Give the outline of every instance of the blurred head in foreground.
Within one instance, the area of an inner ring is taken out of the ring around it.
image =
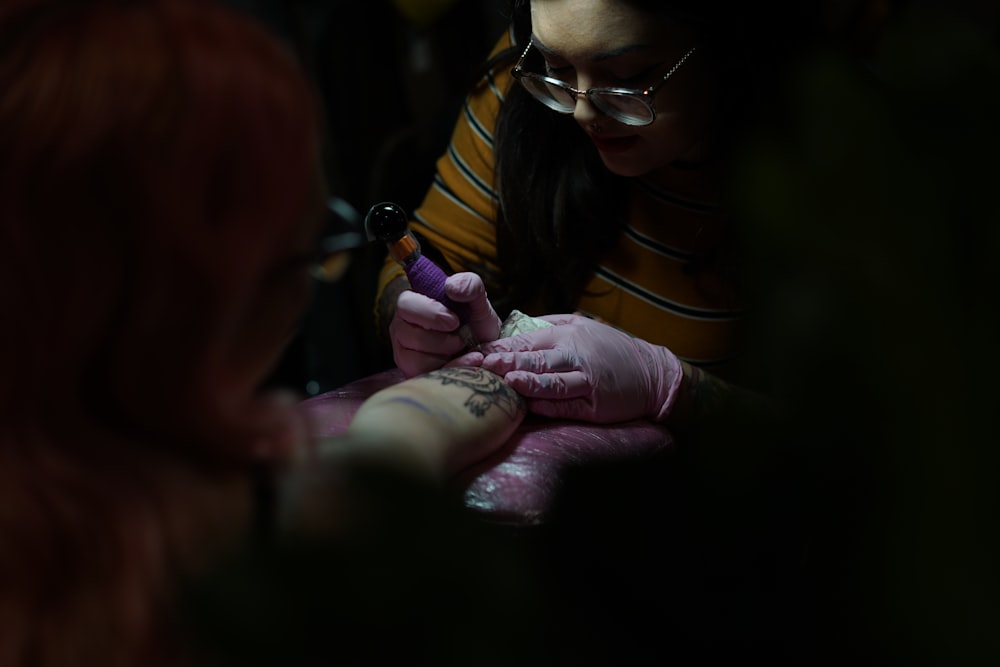
[[[120,664],[105,650],[113,645],[122,662],[148,663],[141,656],[159,654],[152,634],[166,574],[192,555],[225,503],[214,499],[219,480],[295,436],[284,401],[259,391],[307,302],[310,286],[309,261],[319,232],[322,199],[313,95],[290,53],[261,27],[210,3],[181,0],[6,0],[0,8],[0,310],[0,573],[0,619],[10,643],[0,647],[0,662],[42,664]]]

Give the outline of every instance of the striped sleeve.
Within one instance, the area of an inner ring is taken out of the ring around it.
[[[441,253],[454,271],[490,269],[496,271],[495,222],[497,215],[497,196],[495,188],[493,142],[495,123],[506,90],[512,79],[507,71],[488,74],[467,97],[453,131],[447,151],[437,160],[435,177],[422,203],[414,213],[411,229],[421,235]],[[378,291],[380,296],[389,281],[402,273],[388,258],[380,276]],[[497,53],[510,45],[509,31],[495,45],[493,53]]]
[[[711,262],[704,262],[721,243],[726,232],[717,205],[684,199],[638,180],[633,185],[629,222],[617,246],[602,260],[578,305],[583,312],[603,319],[645,340],[668,347],[681,358],[697,365],[719,369],[733,360],[743,313],[741,304],[727,275]]]

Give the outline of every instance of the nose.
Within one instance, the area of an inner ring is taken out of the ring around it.
[[[574,118],[581,126],[585,127],[593,123],[600,115],[600,113],[585,94],[582,93],[575,96],[575,106],[573,114]]]

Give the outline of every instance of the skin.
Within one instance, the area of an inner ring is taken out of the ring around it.
[[[376,439],[387,442],[406,442],[410,452],[422,459],[431,473],[453,474],[486,457],[510,437],[525,415],[525,401],[496,374],[478,367],[449,367],[439,369],[381,390],[368,399],[358,410],[349,428],[349,435]]]
[[[582,90],[599,86],[644,89],[656,83],[695,43],[689,32],[663,18],[646,14],[615,0],[534,0],[531,4],[533,34],[546,61],[548,74]],[[654,102],[657,115],[653,123],[642,127],[626,126],[602,114],[583,96],[579,96],[573,117],[587,137],[596,137],[602,160],[610,171],[630,178],[661,170],[674,161],[698,161],[701,157],[712,93],[702,60],[696,51],[656,92]],[[599,142],[609,140],[618,146],[606,151]],[[619,147],[627,138],[632,143],[623,151]]]
[[[347,437],[319,446],[321,456],[339,458],[345,451],[354,456],[362,451],[401,464],[434,479],[442,480],[493,452],[504,443],[525,416],[524,401],[496,375],[480,368],[452,368],[436,370],[379,391],[362,404],[354,418]],[[317,200],[301,218],[301,224],[276,251],[274,260],[263,271],[231,346],[233,373],[245,383],[233,389],[252,393],[265,380],[306,307],[313,282],[309,270],[322,230],[323,205]],[[302,455],[300,444],[306,428],[296,428],[272,454],[282,455],[282,450]]]
[[[316,442],[312,448],[301,450],[281,479],[279,488],[280,524],[283,530],[302,535],[336,534],[351,518],[343,509],[352,506],[349,488],[340,472],[351,463],[368,463],[441,484],[470,465],[487,457],[505,443],[521,423],[526,413],[525,401],[496,374],[478,367],[449,367],[430,372],[380,390],[367,399],[355,413],[346,435]]]

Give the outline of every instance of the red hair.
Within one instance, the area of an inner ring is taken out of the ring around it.
[[[206,2],[179,0],[6,0],[0,6],[0,311],[0,564],[1,579],[0,621],[11,641],[0,644],[0,663],[57,664],[70,651],[116,646],[122,663],[148,663],[146,632],[154,624],[156,591],[163,584],[178,503],[177,479],[208,481],[213,474],[183,457],[213,447],[229,451],[257,435],[262,425],[253,423],[252,397],[230,394],[224,349],[249,306],[277,247],[293,235],[319,196],[315,98],[288,49],[251,20]],[[30,607],[18,621],[17,600]],[[109,654],[94,664],[119,665]]]

